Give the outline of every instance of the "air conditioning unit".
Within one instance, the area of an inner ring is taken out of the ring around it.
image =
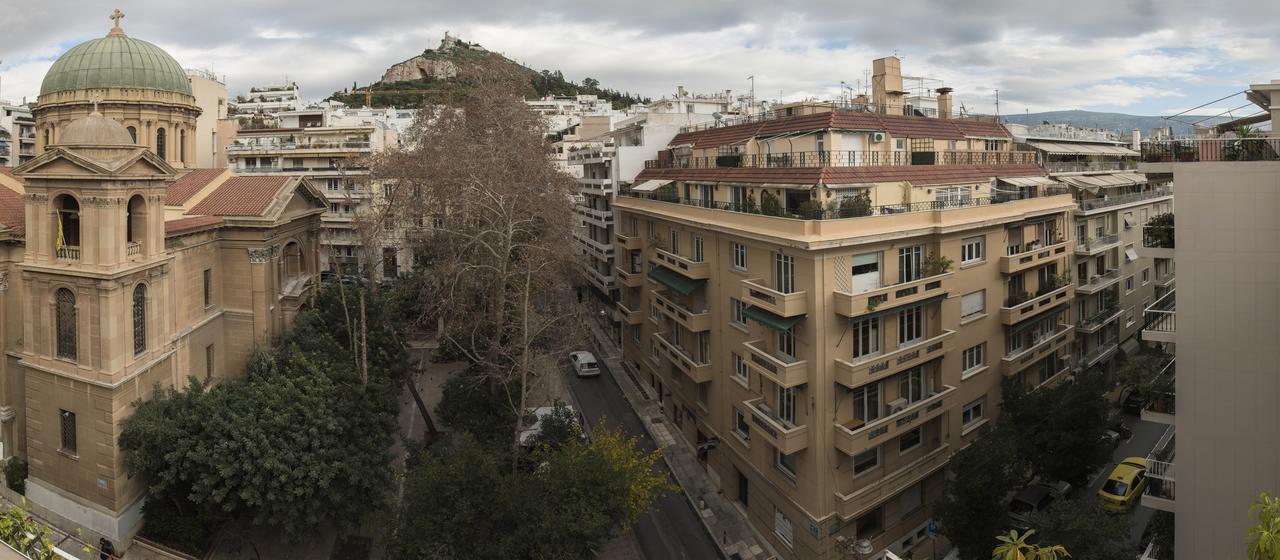
[[[888,402],[887,405],[889,408],[889,414],[894,414],[906,409],[909,403],[905,398],[901,398]]]
[[[872,141],[877,143],[886,141],[886,134],[882,132],[876,132],[871,135]]]

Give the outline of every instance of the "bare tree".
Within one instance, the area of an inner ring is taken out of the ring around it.
[[[423,107],[403,149],[388,151],[376,158],[372,167],[373,179],[392,186],[371,223],[380,230],[399,229],[407,232],[404,242],[418,258],[428,259],[429,269],[400,286],[421,304],[421,324],[445,322],[440,341],[466,357],[481,372],[495,398],[505,399],[517,418],[512,430],[513,466],[519,455],[519,436],[527,421],[524,414],[529,398],[546,379],[559,374],[559,358],[580,339],[581,314],[572,290],[579,272],[571,238],[573,180],[554,165],[541,118],[526,107],[520,94],[528,87],[528,77],[503,66],[480,62],[467,68],[458,78],[466,84],[453,107]]]

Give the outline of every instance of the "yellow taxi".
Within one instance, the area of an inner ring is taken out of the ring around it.
[[[1149,465],[1145,458],[1131,457],[1123,460],[1114,468],[1097,494],[1102,509],[1111,512],[1125,512],[1138,502],[1148,482],[1146,474]]]

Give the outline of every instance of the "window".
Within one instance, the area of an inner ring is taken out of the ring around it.
[[[156,135],[156,155],[162,159],[166,159],[166,147],[167,142],[166,131],[164,128],[158,128]]]
[[[793,542],[792,524],[788,517],[782,511],[775,508],[775,534],[786,546],[791,547]]]
[[[984,396],[966,405],[962,411],[962,426],[969,426],[985,418],[984,417],[985,395]]]
[[[961,263],[971,263],[983,261],[985,255],[984,248],[984,237],[980,236],[962,239],[961,256]]]
[[[135,288],[133,292],[132,312],[133,318],[133,340],[135,356],[144,353],[147,347],[146,334],[146,285],[140,283]]]
[[[1141,282],[1144,286],[1150,283],[1151,270],[1149,267],[1142,269],[1141,274]]]
[[[774,253],[774,289],[780,293],[789,294],[794,292],[794,257],[778,253]]]
[[[745,441],[750,441],[750,430],[749,425],[744,414],[735,408],[733,411],[733,430],[735,434]]]
[[[898,395],[900,399],[904,399],[909,403],[914,403],[922,400],[926,397],[925,384],[926,383],[924,366],[918,366],[898,375],[899,391]]]
[[[985,365],[985,348],[986,344],[985,342],[966,349],[962,353],[962,372],[968,372],[977,369]]]
[[[1132,326],[1134,324],[1136,315],[1135,308],[1131,306],[1126,310],[1125,317],[1125,326],[1128,327]]]
[[[692,251],[691,260],[695,262],[704,262],[704,254],[703,237],[695,235],[692,238]]]
[[[1127,294],[1133,292],[1135,288],[1134,285],[1134,276],[1129,276],[1125,278],[1124,283],[1125,293]]]
[[[747,306],[740,299],[730,297],[731,318],[731,322],[740,326],[745,326],[746,322],[745,315],[745,310]]]
[[[641,337],[641,325],[631,325],[630,328],[631,336],[633,341],[639,342]]]
[[[60,450],[71,455],[77,455],[76,413],[65,410],[60,410]]]
[[[923,246],[918,246],[905,247],[899,249],[899,283],[904,283],[914,281],[922,277]]]
[[[862,452],[853,457],[853,473],[855,477],[872,470],[879,466],[880,460],[880,448],[876,447]]]
[[[879,289],[881,285],[880,263],[881,253],[877,252],[852,256],[853,293],[857,294]]]
[[[651,340],[650,343],[650,359],[655,363],[660,363],[660,357],[658,351],[657,345],[655,341]]]
[[[186,135],[185,130],[179,130],[179,147],[178,145],[179,152],[178,157],[180,162],[185,162],[185,155]]]
[[[1139,217],[1140,223],[1145,225],[1149,220],[1149,213],[1148,209],[1144,208],[1140,210]]]
[[[656,228],[655,223],[650,219],[647,223],[647,233],[648,238],[652,240],[656,238]]]
[[[214,345],[211,344],[205,347],[205,380],[208,381],[212,379],[214,373],[215,361]]]
[[[855,420],[861,421],[862,425],[867,424],[879,419],[881,411],[880,400],[880,383],[874,383],[860,387],[852,392],[853,404],[853,415]]]
[[[898,313],[898,340],[900,346],[923,338],[924,328],[923,306],[919,305]]]
[[[736,379],[744,383],[749,383],[749,371],[746,363],[740,355],[735,352],[731,352],[731,359],[733,366],[733,374]]]
[[[628,231],[629,236],[634,236],[638,235],[639,228],[638,225],[638,219],[631,215],[628,219]]]
[[[879,354],[881,350],[881,322],[879,317],[853,321],[853,358],[856,359]]]
[[[1137,261],[1138,256],[1134,247],[1134,244],[1129,244],[1125,246],[1124,255],[1125,253],[1125,263]]]
[[[1131,229],[1134,225],[1134,217],[1132,212],[1125,212],[1123,215],[1123,222],[1125,230]]]
[[[668,250],[673,254],[679,254],[680,240],[679,232],[674,228],[670,228],[669,233],[670,246]]]
[[[779,419],[783,420],[790,424],[794,425],[796,416],[796,387],[785,388],[780,386],[777,389],[777,401],[776,406]]]
[[[1002,142],[998,140],[984,140],[984,147],[986,151],[997,151],[1001,150],[1001,146]]]
[[[202,273],[202,282],[204,306],[209,307],[212,303],[212,278],[211,269],[204,269]]]
[[[900,454],[906,454],[920,446],[922,439],[922,427],[918,427],[904,433],[899,439],[899,450]]]
[[[704,383],[699,383],[697,387],[697,394],[698,402],[705,407],[708,403],[710,382],[706,382]]]
[[[137,130],[135,126],[130,126],[126,128],[130,135],[133,142],[136,143],[137,141]]]
[[[985,312],[985,290],[979,290],[979,291],[967,294],[962,297],[961,307],[962,319],[969,319],[980,315]]]
[[[731,242],[732,264],[734,268],[745,270],[747,266],[747,250],[745,245],[735,242]]]
[[[936,199],[940,207],[949,207],[960,206],[969,203],[971,199],[970,187],[966,186],[954,186],[952,187],[942,187],[935,189]]]
[[[922,483],[910,486],[901,493],[898,498],[898,509],[900,518],[905,518],[916,511],[923,505],[922,500]]]
[[[881,506],[863,515],[856,520],[856,530],[857,538],[862,539],[871,539],[880,534],[883,530],[883,510]]]
[[[774,462],[776,467],[787,476],[793,479],[796,477],[796,460],[794,454],[788,455],[775,448],[774,450],[775,460]]]
[[[784,331],[775,331],[776,335],[777,351],[789,357],[795,358],[796,354],[796,339],[794,331],[794,326]]]
[[[56,357],[71,360],[77,360],[77,314],[75,296],[69,289],[61,288],[55,293],[55,320],[56,342]]]

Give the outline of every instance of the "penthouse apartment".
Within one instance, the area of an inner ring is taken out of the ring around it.
[[[876,62],[890,70],[872,103],[854,107],[805,103],[733,124],[678,133],[616,200],[618,311],[624,319],[623,362],[659,401],[673,430],[698,447],[707,470],[784,559],[837,558],[835,538],[868,539],[879,555],[943,555],[947,544],[927,538],[933,502],[942,492],[948,458],[998,416],[1001,381],[1008,376],[1034,386],[1063,379],[1071,368],[1073,277],[1068,271],[1074,247],[1069,223],[1076,202],[1036,162],[1035,152],[1015,151],[1007,129],[992,122],[904,115],[895,58]],[[938,114],[950,116],[949,90],[939,97]]]

